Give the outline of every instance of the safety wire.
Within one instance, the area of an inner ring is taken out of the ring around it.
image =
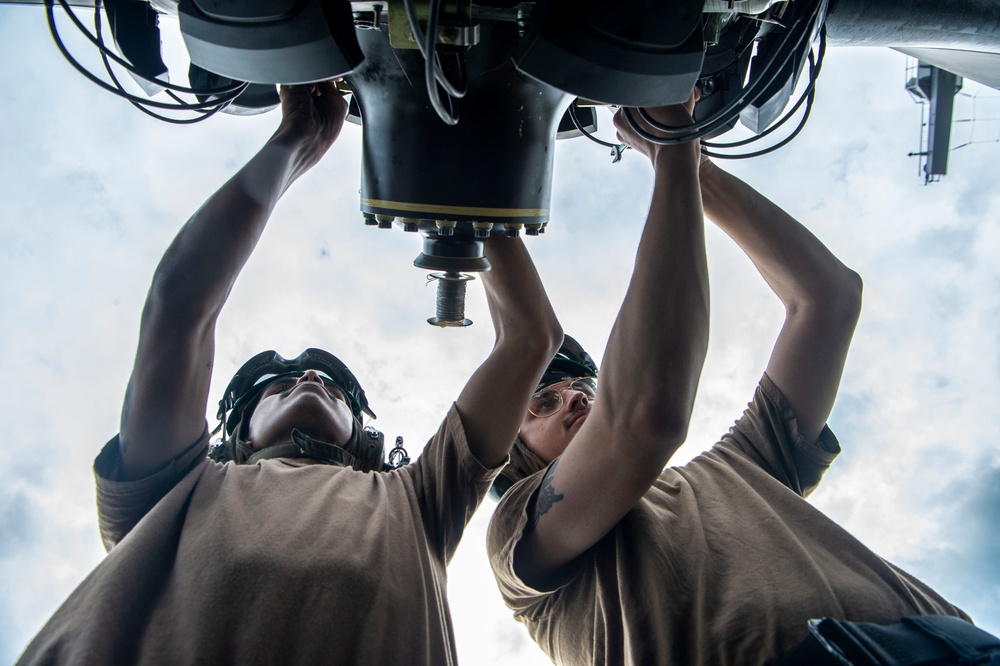
[[[815,59],[811,50],[808,55],[809,69],[809,81],[808,85],[791,109],[779,120],[759,134],[743,140],[726,143],[720,143],[701,141],[702,153],[711,158],[724,159],[746,159],[761,156],[774,151],[786,145],[801,132],[809,118],[815,95],[815,88],[822,66],[826,49],[826,29],[824,25],[820,33],[820,41],[817,54]],[[740,147],[758,141],[771,134],[782,126],[796,113],[805,102],[805,109],[799,123],[792,132],[782,140],[766,148],[754,152],[735,154],[716,153],[706,149],[724,149]]]
[[[441,8],[441,0],[428,0],[427,32],[421,29],[415,5],[415,0],[404,0],[404,5],[412,33],[425,62],[424,74],[428,96],[432,107],[440,118],[448,125],[456,125],[458,121],[458,114],[454,106],[453,100],[462,98],[466,93],[467,82],[463,80],[459,86],[454,85],[444,73],[437,47],[437,37]],[[438,85],[448,94],[448,108],[442,103]],[[464,71],[459,59],[460,76],[464,80]]]
[[[128,101],[141,110],[163,121],[178,124],[187,124],[204,120],[227,106],[246,89],[249,83],[237,82],[224,87],[201,89],[180,86],[161,79],[145,76],[129,62],[120,57],[105,45],[100,25],[100,0],[95,1],[95,24],[96,34],[91,33],[71,9],[67,0],[57,0],[60,6],[82,34],[97,47],[110,77],[115,85],[108,83],[98,77],[76,60],[66,47],[57,28],[54,12],[54,0],[45,0],[46,15],[50,32],[57,47],[68,62],[89,80],[104,89]],[[159,102],[127,93],[112,72],[109,61],[113,61],[131,73],[165,89],[174,102]],[[151,112],[145,107],[194,112],[200,115],[193,118],[172,118]],[[186,102],[171,91],[204,96],[211,98],[203,102]]]

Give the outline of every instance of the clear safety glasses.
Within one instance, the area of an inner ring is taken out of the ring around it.
[[[563,395],[565,391],[570,390],[581,392],[589,401],[596,400],[596,380],[589,377],[578,377],[548,386],[534,394],[529,403],[528,409],[531,414],[540,418],[548,417],[558,412],[562,407],[564,403]]]

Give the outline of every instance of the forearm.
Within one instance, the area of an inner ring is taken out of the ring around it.
[[[514,563],[525,580],[547,588],[558,581],[550,577],[563,565],[593,545],[635,505],[685,438],[707,346],[709,297],[702,208],[698,180],[698,144],[689,144],[658,152],[653,159],[655,171],[654,190],[629,286],[609,339],[601,365],[597,396],[590,414],[544,481],[548,495],[559,499],[544,506],[535,504],[537,525],[520,546]]]
[[[331,81],[308,86],[281,87],[282,120],[278,130],[252,160],[204,203],[179,232],[158,264],[143,311],[137,352],[122,411],[120,434],[123,479],[141,478],[163,466],[202,434],[214,359],[215,322],[238,275],[256,245],[278,199],[296,178],[318,162],[339,134],[348,107]]]
[[[516,437],[531,395],[549,361],[562,343],[563,333],[529,255],[521,240],[496,237],[486,241],[486,255],[494,268],[482,275],[497,341],[488,357],[469,380],[456,402],[464,421],[472,452],[482,464],[492,467],[500,463],[506,456]]]
[[[522,345],[531,345],[548,351],[554,343],[553,355],[562,341],[562,330],[530,256],[522,240],[494,236],[485,243],[485,256],[491,262],[492,270],[481,274],[498,343],[510,340]]]
[[[832,306],[843,300],[852,298],[857,276],[839,261],[810,231],[780,208],[741,180],[709,162],[701,168],[701,183],[705,214],[743,249],[786,308],[808,307],[813,305]]]
[[[743,182],[709,163],[702,170],[702,185],[706,212],[713,221],[741,246],[785,307],[785,320],[767,365],[767,373],[784,394],[795,413],[800,432],[810,442],[819,436],[833,406],[861,305],[862,282],[859,276],[840,262],[810,231]]]
[[[703,217],[697,169],[697,144],[687,144],[656,157],[654,189],[649,212],[636,257],[635,267],[623,304],[611,334],[601,369],[600,405],[602,414],[623,419],[611,427],[633,436],[619,438],[624,443],[647,442],[668,457],[674,449],[663,450],[665,440],[680,446],[685,436],[707,347],[709,320],[709,293]]]
[[[182,228],[168,248],[156,270],[147,303],[147,309],[168,311],[170,316],[190,320],[201,320],[216,316],[221,309],[237,277],[257,243],[279,198],[300,172],[300,144],[279,132],[236,174],[204,203]]]

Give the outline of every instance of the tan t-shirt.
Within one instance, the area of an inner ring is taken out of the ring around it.
[[[47,623],[22,656],[23,663],[124,664],[454,664],[457,658],[446,596],[446,566],[496,471],[483,468],[469,451],[460,417],[453,405],[437,433],[412,465],[388,473],[369,473],[297,459],[269,459],[254,465],[219,464],[204,457],[207,437],[156,476],[135,482],[116,482],[118,438],[111,441],[95,462],[101,530],[109,554]]]
[[[538,591],[526,585],[513,571],[513,550],[528,521],[527,509],[545,471],[529,476],[506,493],[491,521],[488,542],[491,564],[506,603],[544,651],[558,664],[579,665],[601,664],[760,665],[783,654],[807,636],[807,619],[830,616],[853,621],[891,622],[906,614],[947,614],[968,617],[923,584],[876,555],[805,500],[840,449],[832,432],[826,428],[815,445],[799,436],[795,418],[782,393],[765,374],[746,413],[720,442],[685,466],[666,468],[652,487],[611,532],[569,566],[570,581],[552,591]]]

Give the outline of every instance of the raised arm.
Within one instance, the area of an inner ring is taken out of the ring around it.
[[[550,466],[536,497],[533,520],[515,551],[515,568],[526,582],[541,587],[557,583],[559,568],[594,544],[615,525],[649,488],[673,453],[684,441],[707,346],[709,295],[703,217],[698,175],[699,149],[697,141],[677,146],[657,146],[640,139],[618,116],[616,120],[620,138],[651,159],[655,171],[653,194],[627,292],[611,333],[601,366],[597,397],[592,410],[555,465]],[[653,110],[654,118],[673,126],[691,123],[689,105]]]
[[[158,264],[142,313],[137,354],[122,409],[120,439],[123,480],[138,479],[158,470],[203,434],[214,353],[215,322],[238,275],[253,250],[278,199],[297,178],[319,161],[341,131],[347,107],[331,81],[318,84],[280,89],[283,119],[277,131],[255,157],[203,204],[181,229]]]
[[[786,397],[796,416],[800,432],[808,441],[815,441],[823,429],[835,400],[848,350],[860,312],[862,284],[860,277],[841,263],[812,233],[777,206],[742,181],[705,160],[700,171],[705,214],[744,250],[785,307],[786,315],[767,367],[767,373]]]
[[[521,239],[498,237],[487,239],[484,252],[492,265],[492,270],[482,274],[488,303],[496,335],[495,345],[488,357],[467,382],[457,401],[457,406],[465,425],[472,453],[484,466],[495,467],[505,459],[518,433],[518,428],[532,393],[547,365],[562,343],[563,333],[530,257]]]

